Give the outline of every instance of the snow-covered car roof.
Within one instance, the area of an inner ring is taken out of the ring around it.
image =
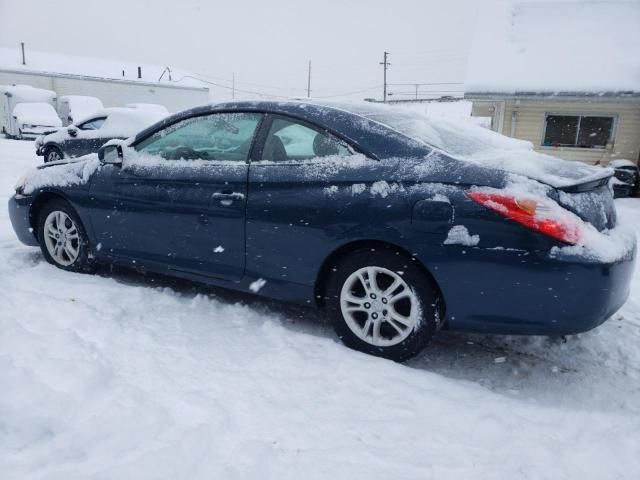
[[[15,102],[50,102],[54,101],[56,97],[56,93],[50,90],[35,88],[28,85],[0,85],[0,94],[10,94]]]
[[[69,95],[58,97],[58,104],[67,103],[71,114],[74,119],[85,118],[99,110],[104,109],[104,106],[100,99],[91,96]]]
[[[159,121],[166,117],[168,113],[150,109],[140,109],[124,107],[112,107],[99,110],[88,116],[77,121],[76,126],[94,118],[106,117],[105,122],[100,129],[101,136],[110,137],[129,137]]]

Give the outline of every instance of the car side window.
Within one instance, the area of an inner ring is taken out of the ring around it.
[[[84,130],[97,130],[101,128],[104,123],[106,119],[106,117],[99,117],[101,118],[96,118],[85,122],[78,126],[79,129]]]
[[[157,132],[137,145],[136,150],[161,157],[168,160],[209,160],[246,161],[248,157],[253,138],[262,115],[257,113],[218,113],[189,118],[167,127]]]
[[[338,138],[326,132],[319,131],[292,120],[277,118],[272,122],[263,150],[262,159],[276,162],[289,161],[303,161],[326,157],[343,157],[353,155],[352,150]]]

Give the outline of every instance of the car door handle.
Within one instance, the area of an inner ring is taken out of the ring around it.
[[[237,192],[217,192],[212,195],[212,199],[219,200],[244,200],[245,196],[243,193]]]

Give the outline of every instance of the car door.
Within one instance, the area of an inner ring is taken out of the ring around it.
[[[338,238],[347,236],[353,225],[367,220],[367,196],[357,194],[367,181],[367,167],[379,163],[354,152],[345,142],[315,126],[288,117],[272,116],[264,124],[261,135],[265,140],[252,159],[249,175],[249,200],[247,208],[247,273],[262,276],[270,282],[278,281],[302,284],[312,281],[319,265]]]
[[[106,120],[106,116],[101,116],[90,119],[76,126],[70,126],[68,130],[75,130],[76,137],[70,135],[69,139],[64,141],[61,146],[65,154],[70,157],[76,157],[85,155],[91,153],[95,153],[107,140],[101,134],[100,130]]]
[[[254,113],[217,113],[189,118],[164,128],[125,151],[122,166],[104,165],[92,181],[90,193],[94,204],[92,223],[102,253],[199,275],[234,280],[242,278],[245,266],[245,211],[247,195],[248,155],[262,114]]]

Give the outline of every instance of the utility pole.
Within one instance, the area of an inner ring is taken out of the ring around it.
[[[307,92],[307,98],[310,98],[311,86],[311,60],[309,60],[308,65],[308,73]]]
[[[232,76],[232,99],[235,99],[235,74],[233,71]]]
[[[22,61],[22,65],[26,65],[25,52],[25,46],[24,42],[21,42]]]
[[[386,103],[387,99],[387,70],[390,65],[391,65],[387,60],[389,53],[390,52],[384,51],[383,58],[383,62],[380,62],[381,65],[383,65],[383,73],[384,77],[383,90],[383,102]]]
[[[415,84],[415,100],[418,100],[418,92],[419,84]]]

